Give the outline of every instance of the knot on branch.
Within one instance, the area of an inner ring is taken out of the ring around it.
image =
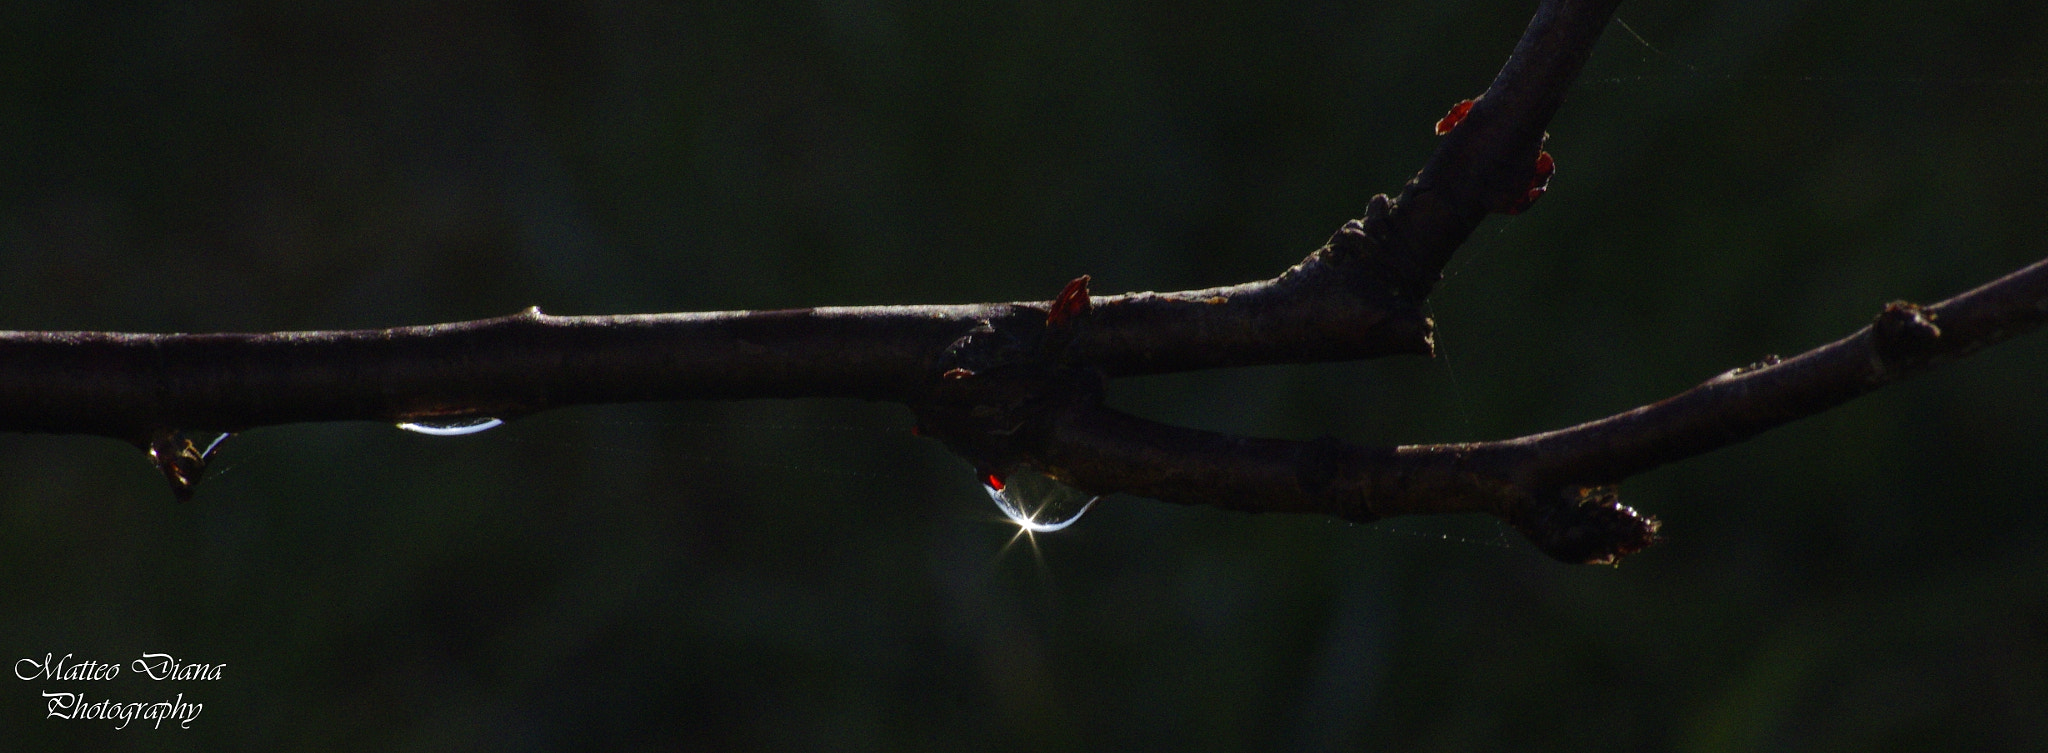
[[[1072,280],[1044,313],[1030,307],[1014,307],[1006,316],[986,320],[950,345],[937,362],[937,379],[924,400],[911,406],[918,419],[916,433],[936,438],[975,465],[979,472],[1006,476],[1014,467],[1031,466],[1053,420],[1068,409],[1101,405],[1104,377],[1100,371],[1074,358],[1072,344],[1089,311],[1088,275]]]
[[[1340,264],[1355,263],[1363,264],[1364,275],[1405,301],[1423,301],[1441,276],[1439,268],[1428,267],[1420,255],[1412,252],[1389,219],[1394,202],[1383,193],[1371,197],[1363,217],[1348,221],[1330,238],[1325,247],[1332,262]]]
[[[1545,494],[1535,494],[1512,508],[1505,518],[1540,550],[1557,560],[1570,564],[1612,564],[1659,541],[1659,521],[1620,503],[1614,486],[1597,487],[1569,487]]]
[[[1931,357],[1938,348],[1942,331],[1934,322],[1934,314],[1915,303],[1903,301],[1893,301],[1885,306],[1872,324],[1873,343],[1878,356],[1888,365],[1911,363]]]

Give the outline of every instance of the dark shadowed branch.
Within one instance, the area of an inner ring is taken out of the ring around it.
[[[1564,0],[1542,3],[1510,57],[1485,93],[1472,102],[1469,112],[1444,137],[1444,141],[1393,202],[1382,226],[1368,220],[1367,233],[1390,252],[1381,258],[1399,266],[1390,271],[1407,297],[1426,299],[1448,261],[1489,212],[1502,211],[1524,197],[1548,127],[1620,0]]]
[[[550,317],[535,309],[496,319],[380,330],[230,334],[145,334],[90,332],[0,332],[0,430],[99,434],[133,440],[163,426],[223,431],[294,422],[353,420],[397,421],[455,415],[515,416],[567,405],[657,400],[840,397],[911,402],[930,390],[938,360],[955,340],[980,325],[1025,333],[1043,328],[1048,302],[943,306],[895,306],[617,316]],[[1141,293],[1095,299],[1087,329],[1072,344],[1074,354],[1114,377],[1225,366],[1342,360],[1430,352],[1429,322],[1415,308],[1371,283],[1356,257],[1320,252],[1275,279],[1229,287],[1165,294]]]
[[[905,403],[917,413],[919,428],[992,475],[1030,467],[1085,490],[1252,511],[1316,513],[1362,522],[1398,515],[1480,512],[1501,516],[1553,557],[1570,562],[1609,562],[1654,542],[1658,524],[1619,504],[1610,485],[1644,470],[1715,449],[1829,408],[1916,371],[2033,329],[2048,317],[2048,262],[1930,307],[1893,303],[1866,329],[1797,357],[1737,369],[1663,402],[1578,426],[1518,439],[1470,444],[1367,448],[1330,438],[1306,441],[1237,437],[1168,426],[1106,408],[1101,400],[1104,379],[1220,367],[1347,360],[1432,352],[1431,325],[1421,308],[1451,256],[1489,213],[1521,211],[1543,193],[1552,163],[1544,151],[1547,128],[1619,0],[1546,0],[1489,89],[1443,125],[1448,131],[1424,167],[1395,198],[1376,196],[1322,248],[1273,279],[1207,290],[1090,297],[1084,277],[1050,302],[561,317],[532,310],[498,319],[383,330],[250,334],[0,333],[0,430],[102,434],[146,446],[182,497],[202,478],[208,453],[185,434],[308,421],[512,417],[566,405],[678,399],[852,397]]]
[[[912,402],[922,399],[935,381],[935,366],[953,342],[980,325],[1029,339],[1043,324],[1047,303],[807,309],[597,317],[550,317],[535,309],[493,320],[367,331],[173,335],[81,332],[0,332],[0,430],[97,433],[135,440],[163,426],[227,431],[300,421],[397,420],[453,415],[515,415],[572,404],[652,400],[835,396]],[[1527,182],[1541,135],[1618,0],[1544,2],[1506,67],[1397,201],[1375,196],[1364,220],[1347,223],[1330,244],[1274,279],[1207,290],[1098,297],[1091,302],[1088,326],[1073,334],[1067,356],[1111,377],[1275,363],[1330,361],[1431,352],[1430,326],[1420,304],[1450,255],[1485,215]]]
[[[1521,438],[1483,443],[1367,448],[1328,438],[1306,441],[1247,438],[1163,425],[1106,408],[1083,377],[1070,375],[1067,390],[1030,392],[1039,403],[987,399],[942,400],[920,413],[925,426],[945,426],[942,437],[999,437],[999,441],[957,442],[954,449],[996,470],[1006,463],[1040,468],[1088,491],[1120,491],[1168,501],[1244,510],[1318,513],[1364,523],[1390,516],[1455,512],[1488,512],[1513,524],[1548,554],[1568,562],[1609,562],[1653,543],[1658,524],[1619,504],[1608,486],[1635,474],[1749,439],[1758,433],[1823,411],[1927,368],[2035,329],[2048,319],[2048,260],[1928,307],[1899,302],[1886,305],[1871,326],[1806,353],[1734,369],[1664,401],[1578,426]]]

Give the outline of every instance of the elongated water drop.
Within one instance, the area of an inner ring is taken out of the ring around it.
[[[1080,519],[1099,498],[1035,472],[1018,471],[1005,476],[986,474],[982,480],[984,489],[1004,515],[1026,533],[1049,533],[1064,529]]]
[[[397,428],[417,433],[434,436],[458,436],[479,433],[503,425],[503,419],[488,417],[465,417],[463,418],[424,420],[397,424]]]

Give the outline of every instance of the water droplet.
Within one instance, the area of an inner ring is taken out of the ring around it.
[[[986,474],[982,480],[984,489],[1006,517],[1024,531],[1031,533],[1049,533],[1064,529],[1080,519],[1099,498],[1038,473],[1029,471],[1018,471],[1005,476]]]
[[[221,433],[211,439],[203,448],[182,430],[160,428],[153,432],[148,449],[148,456],[171,484],[175,495],[180,502],[190,501],[197,484],[202,480],[208,464],[222,444],[233,433]]]
[[[505,424],[502,419],[489,417],[464,417],[462,418],[424,420],[397,424],[397,428],[417,433],[434,436],[458,436],[479,433]]]

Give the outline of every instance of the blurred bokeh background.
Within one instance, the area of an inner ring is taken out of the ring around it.
[[[886,750],[2042,750],[2048,730],[2048,336],[2033,335],[1750,442],[1630,480],[1623,498],[1665,519],[1669,541],[1614,568],[1558,566],[1488,519],[1398,520],[1367,527],[1110,498],[1068,531],[1017,542],[960,460],[913,436],[900,406],[824,401],[599,406],[546,412],[470,438],[430,438],[365,423],[266,427],[232,439],[193,504],[181,506],[135,448],[95,437],[0,434],[0,657],[128,661],[148,651],[226,667],[220,681],[0,682],[0,740],[24,750],[537,750],[576,747]],[[1082,272],[1100,293],[1209,287],[1275,275],[1420,166],[1447,106],[1482,90],[1526,24],[1531,2],[764,2],[6,3],[0,20],[0,328],[190,331],[362,328],[484,318],[536,305],[556,315],[1045,298]],[[1491,219],[1454,261],[1435,300],[1441,358],[1247,369],[1117,382],[1114,403],[1161,420],[1219,430],[1383,444],[1502,438],[1566,425],[1660,399],[1723,370],[1846,335],[1891,299],[1936,300],[2048,255],[2048,7],[2021,3],[1747,1],[1626,3],[1551,132],[1559,169],[1551,194],[1525,216]],[[189,730],[44,719],[43,691],[206,704]]]

